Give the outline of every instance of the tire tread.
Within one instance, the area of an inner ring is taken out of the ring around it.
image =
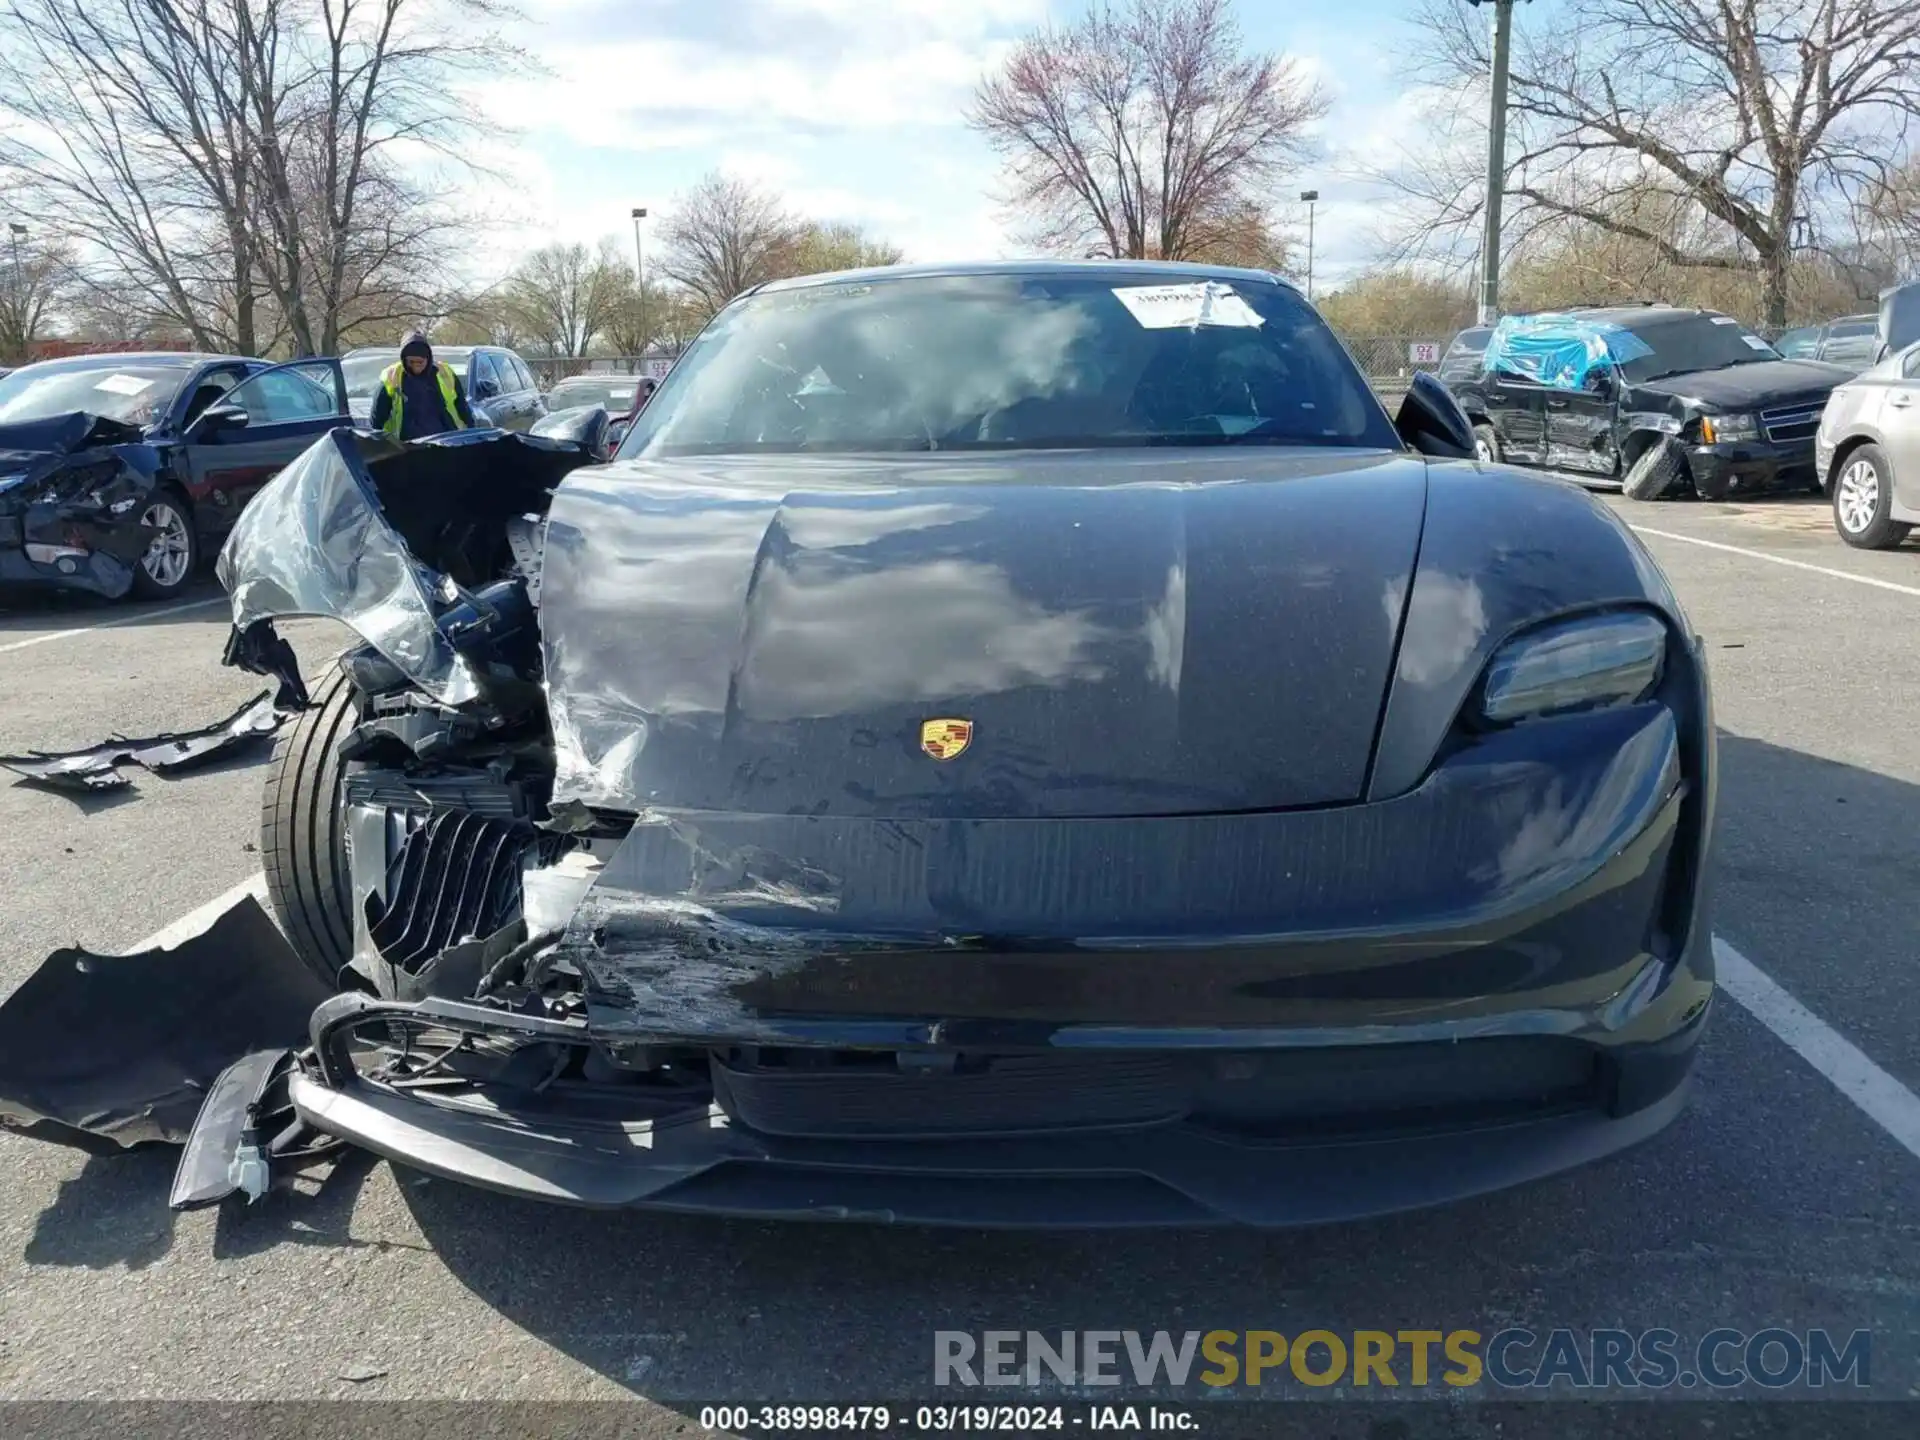
[[[338,800],[342,772],[337,749],[357,718],[347,677],[335,670],[315,687],[311,705],[277,741],[262,791],[260,851],[269,900],[291,943],[310,967],[333,984],[351,956],[352,938],[350,887],[344,860],[343,812]]]

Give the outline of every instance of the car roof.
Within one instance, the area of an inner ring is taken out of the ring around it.
[[[149,352],[105,352],[48,359],[17,367],[19,371],[31,370],[48,372],[72,371],[130,365],[174,364],[190,366],[219,362],[236,363],[261,363],[247,357],[196,352],[153,351]]]
[[[845,283],[893,279],[975,277],[1044,278],[1096,278],[1119,274],[1136,275],[1164,283],[1179,280],[1243,281],[1276,284],[1298,293],[1298,287],[1283,277],[1268,271],[1182,261],[1104,260],[1021,260],[908,264],[821,273],[766,282],[751,293],[769,293]]]

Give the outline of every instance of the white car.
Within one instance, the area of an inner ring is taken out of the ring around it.
[[[1816,438],[1816,463],[1832,504],[1836,530],[1848,545],[1870,549],[1897,548],[1920,520],[1920,343],[1887,357],[1831,393]]]

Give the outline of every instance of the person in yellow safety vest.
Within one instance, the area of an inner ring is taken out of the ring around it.
[[[476,423],[460,382],[448,365],[435,361],[430,343],[421,331],[410,332],[401,345],[400,360],[383,373],[370,416],[372,427],[404,442],[471,427]]]

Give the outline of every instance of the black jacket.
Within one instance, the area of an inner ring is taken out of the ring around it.
[[[436,370],[441,368],[433,356],[430,344],[419,331],[406,336],[401,349],[401,386],[402,408],[400,438],[403,442],[424,438],[457,428],[446,410]],[[391,416],[392,400],[383,383],[376,392],[369,422],[375,430],[383,429]],[[475,421],[467,396],[458,376],[450,373],[456,413],[462,426],[473,428]],[[424,354],[428,366],[418,376],[403,367],[409,353]]]

